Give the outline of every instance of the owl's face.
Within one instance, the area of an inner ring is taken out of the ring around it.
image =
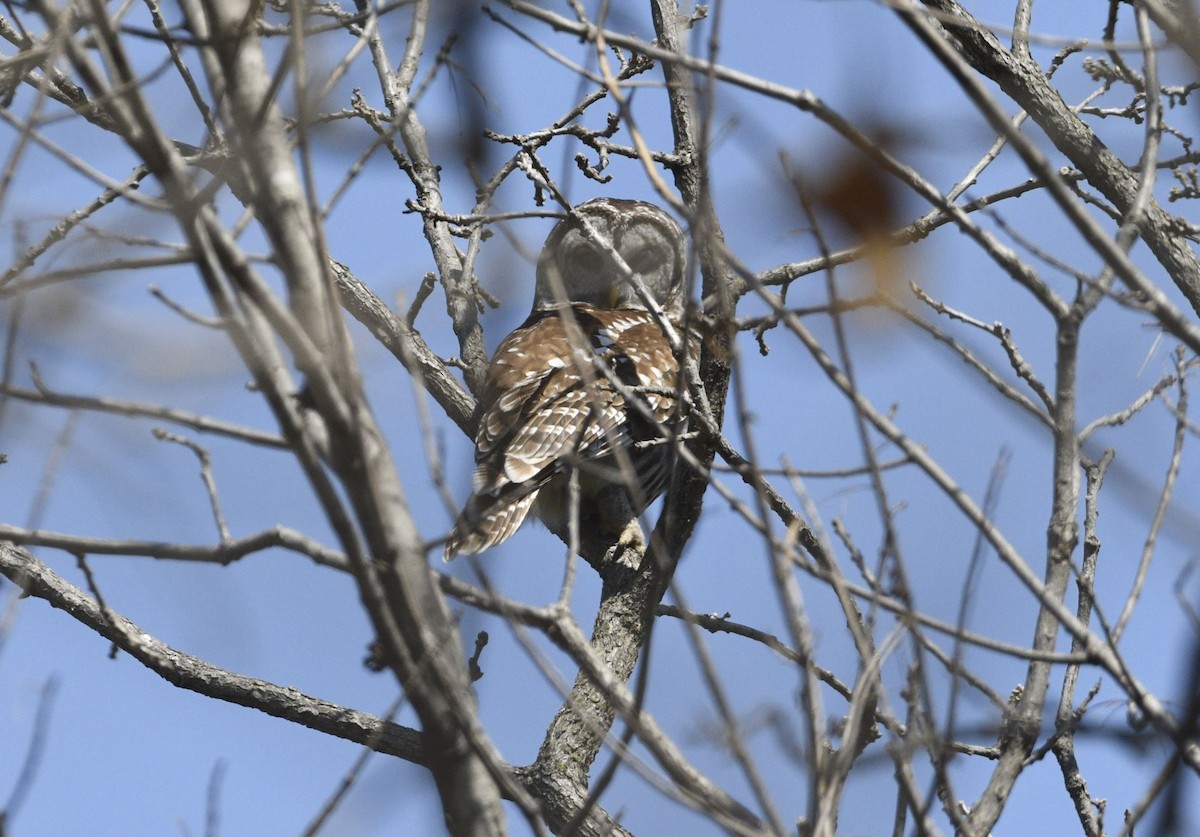
[[[639,201],[600,198],[581,204],[576,211],[593,233],[572,217],[560,222],[548,237],[538,262],[534,310],[565,302],[581,302],[605,309],[624,308],[643,309],[647,307],[638,296],[633,283],[625,279],[612,254],[616,252],[666,314],[677,317],[682,311],[686,240],[678,224],[662,210],[651,204]]]

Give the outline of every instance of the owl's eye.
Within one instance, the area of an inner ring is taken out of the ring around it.
[[[570,263],[574,271],[585,274],[599,273],[605,270],[607,263],[606,254],[589,245],[585,245],[574,249],[570,256]]]
[[[648,244],[638,248],[631,253],[625,256],[625,261],[634,273],[646,273],[667,262],[666,253],[660,247]]]

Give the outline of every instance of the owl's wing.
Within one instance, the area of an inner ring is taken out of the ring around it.
[[[579,306],[565,311],[551,311],[514,332],[499,347],[491,365],[476,437],[476,491],[496,491],[506,483],[539,484],[550,477],[560,459],[573,456],[585,459],[601,457],[623,442],[624,400],[601,370],[596,369],[594,357],[604,361],[608,348],[599,322],[580,315]],[[563,319],[563,315],[573,315],[570,326]]]
[[[635,505],[639,510],[663,490],[669,451],[664,444],[637,451],[632,443],[662,437],[661,425],[675,413],[675,400],[670,391],[677,383],[678,367],[658,324],[648,312],[628,309],[610,310],[580,305],[539,313],[507,337],[494,355],[480,404],[476,442],[474,492],[463,512],[445,554],[481,551],[505,540],[521,524],[538,492],[571,462],[612,458],[640,488]]]

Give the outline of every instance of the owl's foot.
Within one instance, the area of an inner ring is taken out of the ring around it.
[[[606,562],[614,562],[634,570],[638,568],[646,550],[645,537],[637,518],[630,518],[615,542],[606,555]]]

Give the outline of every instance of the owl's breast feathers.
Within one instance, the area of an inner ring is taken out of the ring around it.
[[[659,324],[648,311],[633,309],[599,309],[582,303],[536,312],[502,342],[493,357],[479,407],[473,496],[460,516],[445,553],[480,552],[508,538],[520,524],[540,491],[565,492],[566,480],[554,480],[572,464],[580,467],[581,505],[600,487],[619,481],[627,485],[631,508],[638,514],[665,488],[671,451],[663,428],[681,432],[686,422],[684,410],[677,408],[676,393],[685,391],[677,362]],[[544,518],[547,506],[563,507],[562,498],[543,497],[538,504]]]

